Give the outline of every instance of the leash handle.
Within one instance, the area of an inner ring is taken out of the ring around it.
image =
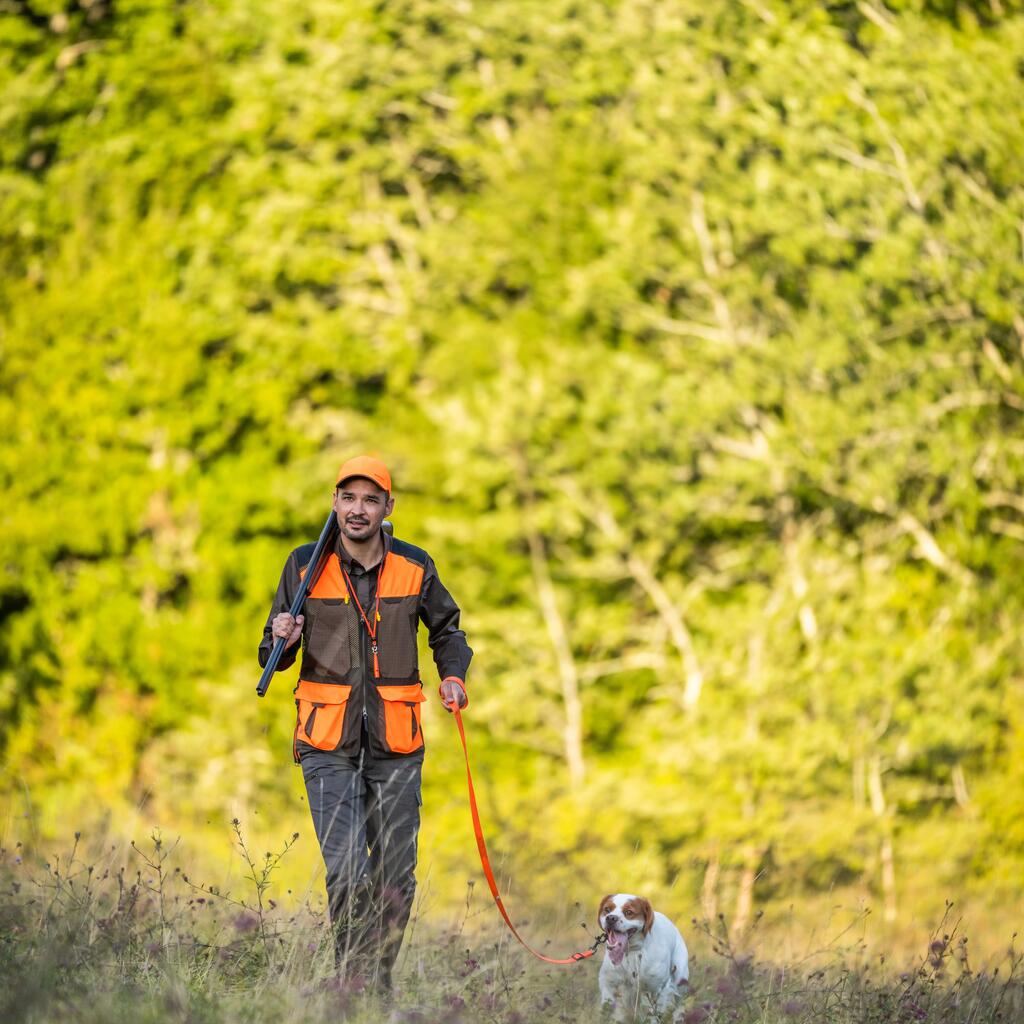
[[[570,957],[561,959],[548,957],[536,951],[521,937],[511,920],[502,901],[490,863],[482,828],[471,771],[466,736],[460,710],[457,706],[452,710],[458,730],[465,758],[469,801],[476,842],[484,874],[498,909],[508,928],[521,945],[536,958],[549,964],[562,965],[571,965],[592,957],[605,936],[600,936],[590,949],[573,953]]]

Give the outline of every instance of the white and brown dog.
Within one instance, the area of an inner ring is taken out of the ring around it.
[[[615,1021],[643,1020],[653,1017],[660,1020],[680,1007],[688,989],[688,951],[679,930],[666,916],[653,910],[649,900],[629,894],[606,895],[599,907],[598,924],[606,936],[606,953],[599,972],[599,983],[602,1005],[611,1008]]]

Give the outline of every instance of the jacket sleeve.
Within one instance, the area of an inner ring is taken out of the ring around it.
[[[298,550],[291,553],[284,566],[275,596],[263,630],[263,636],[258,649],[258,658],[261,669],[267,665],[275,640],[271,632],[271,622],[278,613],[289,611],[299,585],[299,569]],[[292,667],[302,644],[301,640],[284,650],[278,664],[277,671],[282,671]]]
[[[428,631],[428,643],[431,648],[440,679],[453,676],[464,682],[473,653],[467,642],[465,632],[459,627],[460,610],[451,595],[440,580],[433,560],[428,557],[425,567],[419,614]]]

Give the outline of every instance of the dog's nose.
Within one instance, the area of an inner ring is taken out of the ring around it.
[[[613,913],[606,915],[605,920],[606,928],[612,928],[618,923],[619,919],[617,915]]]

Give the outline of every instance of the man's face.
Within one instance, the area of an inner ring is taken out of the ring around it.
[[[395,501],[374,482],[366,478],[354,477],[344,481],[335,490],[333,506],[340,529],[346,538],[358,542],[369,540],[377,534],[385,517],[391,514]]]

